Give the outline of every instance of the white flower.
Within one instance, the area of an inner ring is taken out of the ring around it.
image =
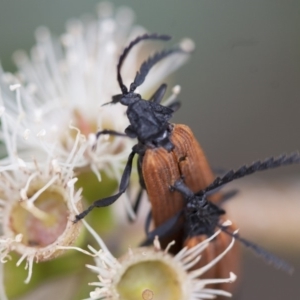
[[[81,190],[75,191],[74,186],[76,181],[73,170],[77,157],[72,150],[65,161],[57,160],[54,156],[44,154],[46,161],[38,161],[34,154],[31,161],[24,161],[18,155],[16,144],[15,135],[10,135],[7,129],[8,117],[6,111],[2,109],[1,119],[3,138],[9,155],[0,161],[0,264],[5,263],[9,257],[9,252],[14,251],[20,254],[20,260],[16,263],[18,267],[25,259],[28,276],[24,282],[28,283],[32,274],[33,263],[52,259],[63,253],[57,246],[72,245],[79,235],[81,226],[73,223],[76,214],[82,209],[81,202]],[[3,281],[2,266],[0,266],[0,290],[4,293]]]
[[[154,239],[153,247],[130,248],[127,254],[117,260],[108,250],[103,242],[87,224],[83,221],[89,230],[97,240],[102,250],[97,251],[89,245],[91,253],[75,247],[65,247],[69,249],[72,248],[95,257],[96,266],[87,265],[92,271],[98,274],[98,281],[89,284],[96,287],[87,300],[103,299],[109,299],[136,300],[140,299],[149,300],[155,299],[160,300],[191,300],[212,299],[219,296],[231,297],[231,294],[222,290],[207,288],[205,286],[210,284],[227,283],[231,283],[235,281],[236,277],[233,273],[229,273],[229,278],[223,278],[201,279],[201,275],[207,271],[223,258],[227,252],[231,249],[234,243],[234,237],[226,250],[206,265],[198,269],[190,271],[197,263],[201,258],[201,253],[220,232],[219,230],[212,236],[195,246],[189,249],[185,247],[179,253],[174,256],[168,253],[169,248],[175,243],[170,243],[168,247],[163,251],[157,238]]]
[[[9,251],[17,251],[21,256],[18,266],[25,258],[29,264],[29,275],[26,283],[30,280],[32,265],[34,261],[42,261],[51,259],[59,255],[61,251],[57,251],[56,245],[70,245],[75,241],[79,234],[80,224],[74,224],[73,221],[77,212],[73,208],[72,203],[76,201],[78,209],[81,209],[80,196],[80,191],[74,194],[74,188],[71,193],[70,185],[65,180],[73,181],[64,172],[56,173],[50,165],[47,174],[45,171],[41,172],[39,167],[34,168],[33,166],[25,167],[23,166],[10,171],[0,171],[1,183],[0,216],[1,220],[0,224],[2,235],[0,238],[1,244],[0,258],[4,263]]]
[[[2,94],[2,101],[8,115],[8,129],[11,134],[16,134],[16,144],[19,149],[19,155],[25,160],[32,155],[32,151],[38,152],[40,147],[46,150],[52,149],[53,153],[65,161],[77,142],[79,147],[83,145],[84,150],[74,166],[77,171],[89,169],[93,171],[100,179],[100,171],[104,171],[114,178],[118,178],[129,153],[133,143],[130,139],[119,137],[101,137],[96,148],[92,149],[95,142],[95,132],[104,129],[111,129],[122,133],[129,124],[125,112],[126,107],[119,105],[101,106],[110,101],[112,96],[121,92],[116,79],[116,67],[119,56],[123,48],[135,37],[145,31],[142,27],[132,25],[134,17],[132,11],[127,8],[121,8],[114,12],[110,4],[103,3],[99,5],[98,19],[88,18],[70,21],[67,25],[67,31],[58,39],[53,38],[47,28],[40,28],[36,31],[37,45],[31,50],[31,59],[22,51],[15,52],[14,59],[20,71],[15,75],[0,70],[0,86]],[[187,59],[187,55],[173,55],[155,67],[138,91],[145,97],[162,82],[164,78],[181,65]],[[131,83],[140,64],[150,53],[142,45],[134,48],[126,60],[122,72],[125,84]],[[76,140],[77,131],[85,138],[80,141]],[[183,43],[190,48],[189,42]],[[9,90],[8,84],[13,91]]]
[[[0,137],[1,155],[0,166],[0,259],[0,282],[3,282],[2,265],[9,257],[9,251],[17,251],[21,256],[17,265],[25,260],[28,271],[27,283],[30,279],[34,262],[50,259],[58,255],[77,238],[80,224],[72,222],[81,209],[81,189],[76,189],[74,185],[79,175],[86,171],[91,171],[101,180],[100,171],[119,180],[125,163],[134,141],[127,138],[101,136],[95,147],[96,138],[95,134],[98,130],[107,129],[123,132],[128,125],[128,120],[125,113],[126,108],[120,104],[101,106],[111,100],[112,96],[121,92],[116,79],[116,68],[119,57],[123,49],[133,38],[145,32],[143,28],[132,25],[134,17],[130,9],[122,8],[114,12],[110,4],[102,3],[99,7],[98,18],[94,19],[89,17],[81,20],[73,20],[68,23],[66,33],[59,38],[52,37],[48,29],[40,27],[36,32],[37,43],[31,52],[30,59],[24,51],[15,52],[14,59],[19,69],[16,74],[7,73],[0,68],[0,112],[1,122]],[[163,79],[180,66],[187,59],[187,55],[174,55],[155,66],[138,92],[146,99],[161,83]],[[131,52],[123,65],[122,74],[125,85],[131,83],[142,61],[150,55],[145,45],[138,45]],[[167,102],[171,102],[179,93],[180,87],[175,87]],[[0,296],[5,299],[4,290],[0,283]],[[181,46],[191,48],[190,41],[185,41]],[[101,243],[101,249],[106,250],[105,245]]]
[[[22,234],[17,234],[14,239],[0,236],[0,299],[3,300],[7,300],[6,294],[5,294],[3,270],[3,265],[9,258],[9,254],[10,248],[13,248],[13,244],[16,243],[21,242],[22,238]]]

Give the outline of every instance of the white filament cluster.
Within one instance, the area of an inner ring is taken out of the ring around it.
[[[98,275],[98,282],[89,283],[96,289],[90,293],[90,297],[85,300],[106,299],[116,299],[117,295],[116,286],[120,280],[121,276],[132,266],[140,262],[147,261],[160,261],[167,265],[176,272],[178,278],[180,278],[179,283],[181,289],[186,300],[191,300],[212,299],[218,296],[232,297],[230,293],[223,290],[205,288],[206,285],[220,283],[230,283],[234,282],[236,278],[235,274],[230,273],[228,278],[220,278],[204,279],[198,278],[211,268],[224,257],[227,252],[233,247],[234,242],[234,238],[225,250],[219,255],[206,265],[196,270],[190,271],[197,263],[201,258],[201,254],[209,244],[221,231],[217,231],[214,235],[195,246],[189,249],[185,247],[175,256],[168,254],[168,249],[175,243],[172,243],[163,251],[160,246],[157,236],[153,243],[154,247],[141,248],[133,249],[129,249],[126,258],[120,261],[113,257],[110,252],[105,250],[101,251],[97,251],[91,247],[89,248],[95,258],[95,265],[88,265],[86,266]]]
[[[128,125],[128,120],[125,113],[126,108],[120,104],[101,106],[111,100],[112,96],[121,93],[117,82],[116,66],[121,52],[126,44],[137,36],[146,32],[141,26],[133,26],[134,13],[126,7],[114,11],[109,3],[101,3],[98,8],[98,18],[86,17],[81,20],[75,19],[68,22],[65,33],[57,38],[53,37],[48,29],[43,27],[36,31],[36,44],[28,55],[23,51],[17,51],[13,56],[19,71],[15,74],[6,72],[0,67],[0,116],[1,120],[0,137],[0,231],[0,255],[1,263],[5,262],[10,251],[18,249],[21,257],[16,265],[20,265],[25,259],[28,272],[27,283],[31,278],[33,262],[40,259],[40,255],[51,255],[50,250],[40,254],[36,247],[23,247],[20,235],[14,236],[9,229],[9,212],[14,203],[21,203],[25,209],[38,218],[46,218],[45,213],[34,205],[36,201],[48,188],[55,186],[62,194],[67,204],[70,218],[77,214],[82,190],[75,190],[76,175],[83,171],[90,170],[101,180],[100,171],[120,181],[121,173],[134,141],[121,137],[108,138],[103,136],[96,141],[95,133],[99,130],[107,129],[123,132]],[[188,55],[174,55],[156,65],[138,91],[146,100],[169,74],[175,70],[187,60]],[[95,291],[93,298],[104,295],[112,274],[122,266],[109,252],[102,240],[94,232],[94,236],[103,250],[97,257],[97,267],[90,267],[101,274],[101,293]],[[142,61],[146,59],[150,53],[145,47],[139,45],[131,51],[122,68],[123,81],[127,86],[131,83]],[[0,298],[5,299],[3,284],[2,264],[0,264]],[[177,85],[166,103],[172,103],[181,89]],[[192,50],[192,41],[185,41],[181,46]],[[28,192],[33,183],[38,187],[33,195]],[[63,249],[64,245],[57,242],[57,249]],[[101,269],[100,265],[107,267]]]

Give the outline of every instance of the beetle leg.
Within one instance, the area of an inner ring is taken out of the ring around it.
[[[149,101],[151,101],[155,103],[160,103],[164,96],[167,88],[167,85],[166,84],[162,84],[152,96],[150,97]]]
[[[143,192],[144,191],[141,187],[140,190],[136,199],[134,203],[133,208],[134,212],[137,214],[138,209],[142,198]]]
[[[181,102],[179,101],[174,101],[174,102],[167,106],[169,108],[173,110],[173,112],[176,112],[181,106]]]
[[[136,216],[140,205],[144,189],[142,188],[141,187],[138,193],[137,197],[134,202],[133,207],[133,211],[135,214]],[[128,213],[128,220],[131,222],[135,221],[134,220]]]
[[[103,207],[108,206],[115,202],[126,190],[129,184],[130,177],[132,169],[132,164],[134,156],[137,153],[134,151],[132,151],[129,156],[128,159],[126,166],[122,175],[118,193],[112,196],[105,198],[97,200],[85,210],[76,216],[76,218],[73,223],[75,223],[84,218],[93,208],[98,207]]]
[[[146,186],[143,178],[142,169],[142,156],[140,155],[137,162],[137,169],[139,180],[140,185],[140,189],[138,194],[134,202],[133,207],[133,211],[137,216],[137,212],[139,208],[143,193],[144,190],[146,190]],[[128,218],[129,222],[133,222],[134,220],[128,213]]]
[[[101,131],[98,131],[96,134],[96,138],[97,140],[100,136],[101,135],[107,134],[110,135],[119,136],[130,137],[125,133],[121,133],[113,130],[105,129]]]
[[[147,215],[145,223],[145,229],[144,227],[146,235],[147,236],[149,236],[149,232],[152,216],[152,212],[150,208],[148,215],[147,213]]]
[[[174,231],[178,230],[181,227],[176,226],[177,223],[179,219],[182,214],[182,211],[180,211],[171,218],[150,232],[148,232],[146,240],[140,245],[142,246],[146,246],[152,244],[155,237],[156,236],[158,236],[160,238],[162,238],[167,235]],[[148,217],[146,221],[147,223],[148,219]],[[149,229],[148,227],[147,232]],[[151,222],[151,217],[150,220]],[[150,226],[150,221],[149,224]]]
[[[98,131],[96,134],[96,140],[97,141],[100,136],[103,135],[107,134],[110,135],[118,136],[131,137],[125,133],[121,133],[113,130],[105,129],[101,131]],[[95,142],[92,148],[93,148],[94,151],[96,147],[96,143],[97,142]]]

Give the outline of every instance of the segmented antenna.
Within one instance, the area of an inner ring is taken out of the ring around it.
[[[254,173],[260,171],[276,168],[280,166],[293,164],[294,163],[300,163],[300,156],[298,152],[288,155],[284,154],[279,156],[276,158],[272,157],[267,159],[263,161],[257,161],[253,163],[249,166],[244,166],[240,167],[237,171],[232,170],[227,173],[221,177],[217,177],[212,184],[210,184],[207,188],[196,193],[197,196],[201,196],[232,181],[246,176]]]
[[[271,264],[276,268],[284,271],[290,274],[292,274],[294,270],[294,268],[289,264],[288,263],[269,252],[264,249],[256,244],[249,241],[241,237],[238,233],[234,233],[227,230],[227,227],[218,224],[217,226],[224,232],[233,237],[237,240],[239,241],[245,246],[250,249],[267,263]]]
[[[120,87],[123,94],[127,94],[128,92],[128,90],[126,86],[124,85],[120,71],[124,61],[127,56],[129,52],[135,45],[144,40],[161,40],[166,41],[171,39],[171,37],[167,35],[159,35],[155,33],[156,34],[145,34],[136,38],[135,40],[131,41],[129,45],[123,50],[123,52],[120,56],[119,61],[117,67],[117,79]]]
[[[174,47],[176,48],[164,50],[156,53],[147,60],[141,65],[140,69],[137,73],[133,83],[130,86],[130,92],[132,92],[139,86],[143,83],[151,68],[158,62],[164,58],[174,53],[185,53],[183,49],[179,47]]]

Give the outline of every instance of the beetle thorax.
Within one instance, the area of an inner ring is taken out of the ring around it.
[[[153,145],[154,147],[160,145],[162,141],[168,139],[169,133],[169,125],[168,121],[172,116],[169,111],[165,111],[165,107],[159,104],[148,101],[146,100],[140,99],[131,102],[127,110],[127,114],[130,124],[128,130],[136,136],[140,143],[150,146]]]

